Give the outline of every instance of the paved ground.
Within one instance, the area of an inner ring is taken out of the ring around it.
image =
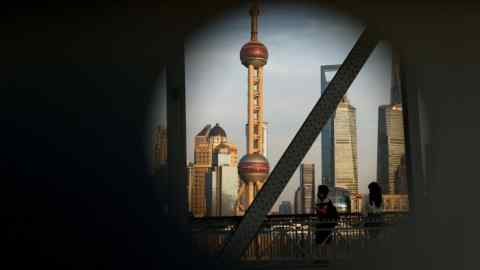
[[[251,262],[253,263],[247,262],[243,263],[243,267],[240,269],[273,269],[285,270],[290,269],[294,270],[307,269],[339,269],[343,263],[339,262],[332,263],[325,260],[319,260],[321,261],[309,262],[290,261],[276,262],[270,262],[258,263]]]

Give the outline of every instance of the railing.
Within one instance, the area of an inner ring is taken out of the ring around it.
[[[269,216],[262,226],[256,238],[252,241],[242,257],[246,261],[313,261],[326,258],[335,260],[348,259],[354,249],[363,247],[369,242],[388,239],[397,224],[409,214],[401,212],[383,214],[380,218],[367,218],[357,214],[341,214],[336,221],[336,226],[332,229],[328,228],[321,228],[324,224],[333,222],[326,220],[320,220],[313,215],[283,215]],[[192,220],[193,237],[198,246],[207,249],[209,255],[216,256],[221,250],[226,241],[239,224],[241,217],[212,217],[208,218],[197,218]],[[329,237],[321,243],[316,244],[316,237],[319,231],[331,232]]]

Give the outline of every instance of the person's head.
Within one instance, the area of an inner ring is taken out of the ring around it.
[[[327,196],[329,192],[329,190],[328,186],[324,185],[319,185],[317,191],[317,196],[320,200],[324,200]]]
[[[370,203],[371,205],[375,204],[376,207],[380,207],[382,204],[383,199],[382,197],[382,193],[380,185],[376,182],[372,182],[368,185],[369,193],[369,197]]]

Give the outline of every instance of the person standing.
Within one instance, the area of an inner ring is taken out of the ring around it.
[[[328,246],[331,242],[333,230],[337,224],[338,213],[336,208],[333,203],[328,197],[329,189],[326,185],[319,185],[317,191],[317,201],[315,209],[318,218],[318,222],[316,225],[316,238],[315,238],[317,246],[321,247],[325,246],[327,251],[327,258],[328,256],[329,250]]]
[[[369,237],[374,239],[377,238],[381,227],[384,225],[383,212],[383,202],[382,191],[380,185],[376,182],[371,182],[368,186],[369,194],[364,198],[362,208],[362,213],[364,217],[366,230]]]

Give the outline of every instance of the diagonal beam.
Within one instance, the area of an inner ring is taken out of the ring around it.
[[[308,116],[271,173],[262,188],[258,193],[254,201],[246,213],[236,230],[225,245],[219,257],[223,263],[230,263],[239,260],[251,241],[255,238],[268,213],[308,151],[324,126],[336,109],[341,99],[345,94],[375,47],[379,40],[371,35],[366,29],[357,41],[345,60]]]

